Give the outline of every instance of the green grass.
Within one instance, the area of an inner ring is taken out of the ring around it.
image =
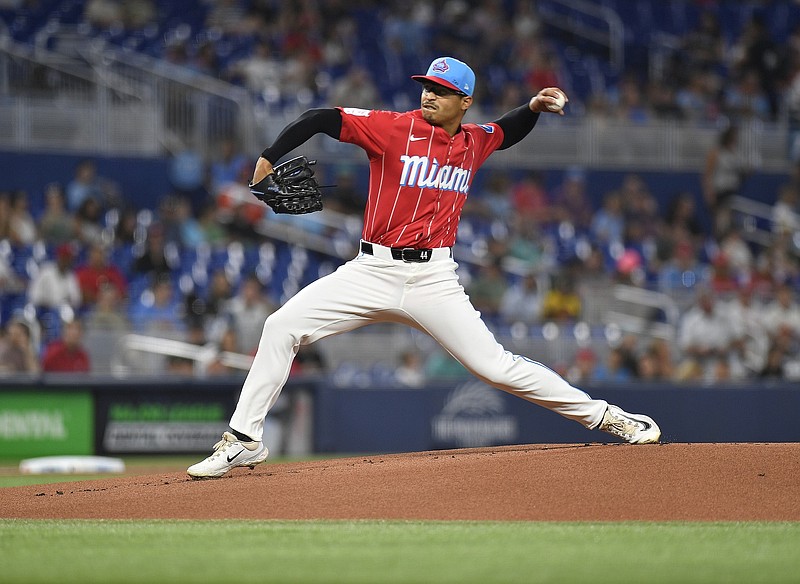
[[[401,583],[624,582],[727,582],[767,583],[800,582],[800,523],[586,523],[340,521],[311,522],[267,521],[125,521],[67,520],[0,520],[0,582],[118,582]]]

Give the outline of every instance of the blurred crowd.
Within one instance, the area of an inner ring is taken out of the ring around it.
[[[577,381],[631,378],[708,381],[762,377],[795,378],[800,374],[800,240],[800,173],[788,177],[775,194],[769,217],[769,243],[748,241],[747,219],[727,203],[735,193],[716,184],[714,166],[728,131],[709,152],[705,192],[676,191],[668,200],[657,200],[643,176],[630,172],[592,204],[590,172],[569,168],[552,188],[541,171],[488,171],[480,188],[473,189],[463,212],[460,242],[472,251],[474,261],[462,262],[461,278],[475,306],[492,326],[604,324],[611,291],[617,284],[664,295],[680,312],[672,315],[666,306],[641,314],[644,323],[666,323],[673,328],[673,338],[654,342],[647,329],[594,353],[586,346],[556,368]],[[80,345],[85,334],[137,332],[237,353],[254,354],[264,319],[287,297],[287,282],[276,282],[274,242],[259,231],[260,224],[276,220],[245,189],[253,161],[229,141],[203,169],[202,196],[175,189],[164,196],[156,209],[131,209],[112,177],[100,177],[92,158],[77,163],[72,179],[43,186],[45,206],[31,209],[27,192],[0,192],[0,297],[2,304],[0,372],[92,371],[92,351]],[[359,219],[363,205],[352,169],[345,169],[341,186],[326,195],[326,212]],[[285,273],[295,288],[317,277],[319,260],[304,253]],[[440,362],[429,364],[408,359],[432,377],[451,374]],[[167,363],[170,372],[192,373],[192,362],[176,358]],[[321,356],[310,348],[305,362],[311,372],[323,367]],[[337,227],[321,224],[315,228],[331,241],[341,236]],[[235,374],[234,369],[215,363],[204,374]],[[89,345],[107,348],[107,337],[100,335]],[[219,253],[225,260],[214,264],[202,255]]]
[[[645,122],[654,119],[682,119],[711,122],[724,118],[744,120],[782,120],[800,128],[800,18],[791,0],[743,0],[732,7],[716,0],[678,0],[666,8],[657,0],[604,0],[603,5],[615,11],[624,25],[624,69],[611,62],[608,47],[593,43],[544,18],[536,0],[385,0],[303,0],[295,3],[272,0],[177,0],[166,4],[148,0],[9,0],[14,6],[0,11],[11,31],[35,37],[34,21],[43,29],[60,17],[87,26],[86,33],[193,71],[245,86],[269,106],[302,108],[322,104],[401,109],[413,105],[416,99],[407,77],[425,70],[432,57],[451,53],[470,63],[477,73],[476,103],[490,112],[508,111],[545,86],[559,85],[571,93],[571,113]]]
[[[637,1],[611,2],[628,29],[627,66],[621,71],[604,64],[609,56],[582,44],[576,56],[577,40],[545,24],[532,0],[431,0],[375,2],[368,1],[312,0],[290,3],[267,0],[219,0],[199,3],[198,11],[204,15],[196,30],[176,29],[158,47],[166,60],[246,87],[268,104],[306,107],[317,104],[401,108],[413,105],[415,98],[407,83],[408,75],[422,71],[436,54],[454,54],[472,65],[477,75],[476,102],[489,111],[508,111],[545,86],[562,86],[573,94],[571,113],[644,122],[654,119],[681,119],[712,122],[724,117],[737,120],[788,120],[800,125],[800,17],[792,16],[791,2],[741,2],[739,8],[740,20],[723,22],[718,2],[685,2],[686,30],[669,30],[670,43],[659,49],[658,68],[636,56],[655,51],[649,40],[637,40],[633,20],[654,3]],[[160,11],[153,1],[87,0],[84,17],[98,29],[113,27],[143,30],[154,25]],[[589,84],[580,78],[587,63],[595,64]],[[652,21],[650,33],[664,32]]]
[[[619,284],[673,298],[679,315],[655,307],[643,316],[645,322],[666,323],[675,329],[672,340],[646,334],[624,335],[606,347],[580,346],[556,368],[578,383],[636,379],[709,382],[762,378],[800,378],[800,221],[800,165],[766,201],[770,201],[769,240],[756,243],[747,237],[752,224],[731,205],[750,172],[739,155],[737,126],[754,121],[783,121],[800,134],[800,22],[789,21],[777,32],[766,16],[785,2],[745,2],[739,28],[722,27],[718,2],[685,3],[698,17],[667,46],[657,70],[634,58],[624,71],[599,68],[600,82],[580,86],[575,63],[603,63],[602,56],[574,53],[568,41],[544,24],[534,2],[521,0],[344,1],[209,0],[194,3],[181,21],[163,18],[169,7],[149,0],[85,0],[79,18],[110,41],[144,49],[170,63],[245,86],[269,106],[293,110],[321,104],[412,109],[417,101],[407,76],[421,72],[437,54],[455,54],[472,65],[478,76],[477,100],[485,110],[503,112],[521,104],[541,87],[558,85],[572,92],[571,114],[632,120],[681,119],[719,124],[719,142],[707,152],[700,191],[675,192],[666,200],[657,200],[643,176],[631,172],[616,185],[592,198],[591,171],[569,168],[554,187],[544,172],[487,171],[465,206],[460,239],[481,261],[462,265],[462,280],[475,306],[493,326],[602,324],[604,307],[597,303]],[[255,352],[263,320],[284,300],[287,289],[271,280],[274,257],[257,225],[273,219],[245,188],[255,161],[227,139],[211,160],[175,159],[172,192],[165,193],[156,209],[136,209],[112,177],[99,176],[92,158],[77,164],[73,175],[42,184],[43,206],[32,209],[30,192],[0,192],[0,373],[88,372],[107,357],[108,333],[138,332],[247,355]],[[427,380],[464,373],[440,354],[426,360],[409,351],[397,369],[397,383],[416,387]],[[326,195],[326,209],[359,217],[366,196],[353,169],[328,169],[338,187]],[[297,371],[314,372],[332,366],[311,348],[298,356]],[[200,250],[225,250],[227,261],[198,271]],[[167,372],[194,374],[193,362],[177,357],[166,362]],[[207,364],[204,374],[242,374],[219,361]],[[795,162],[800,161],[800,142],[788,148]],[[255,249],[255,264],[239,257]],[[334,238],[331,227],[322,226],[319,233]],[[188,273],[182,260],[194,253]],[[37,1],[18,2],[35,11]]]

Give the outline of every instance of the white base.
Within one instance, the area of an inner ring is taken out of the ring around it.
[[[108,473],[121,473],[125,471],[125,464],[121,459],[108,457],[94,456],[73,456],[52,456],[27,459],[20,462],[19,469],[22,474],[85,474]]]

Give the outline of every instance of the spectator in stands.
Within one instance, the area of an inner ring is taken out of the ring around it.
[[[506,112],[518,107],[518,103],[524,103],[525,99],[525,94],[522,86],[516,81],[508,81],[501,87],[500,95],[493,107],[493,111],[500,112]]]
[[[783,378],[790,377],[796,379],[800,373],[800,306],[795,298],[792,286],[784,282],[776,288],[775,298],[764,310],[763,321],[770,340],[770,346],[762,376]]]
[[[771,115],[777,114],[777,89],[781,77],[779,69],[781,62],[779,52],[761,15],[754,13],[745,25],[730,51],[731,57],[730,69],[732,77],[737,77],[750,70],[755,71],[758,83],[766,94],[770,104]]]
[[[200,153],[195,150],[181,145],[178,152],[169,159],[169,181],[173,188],[173,192],[161,200],[162,205],[166,200],[169,204],[173,198],[180,196],[189,197],[195,210],[212,198],[206,187],[208,180],[208,168]],[[175,120],[176,125],[182,125],[184,120]],[[180,111],[175,113],[181,118]],[[192,130],[188,128],[184,131],[188,132]],[[175,108],[179,108],[178,103]]]
[[[211,193],[215,196],[218,194],[231,183],[241,183],[242,166],[250,167],[250,158],[239,151],[238,151],[236,142],[230,138],[226,138],[221,141],[219,154],[211,161],[209,167],[211,186]]]
[[[565,271],[561,271],[553,276],[552,286],[545,294],[542,310],[542,319],[560,322],[572,322],[580,318],[582,310],[582,301],[576,290],[574,278],[571,274]]]
[[[586,192],[586,179],[585,172],[582,168],[574,167],[566,171],[563,181],[554,194],[551,210],[553,214],[553,219],[560,222],[570,222],[578,232],[587,232],[591,223],[593,208]]]
[[[35,374],[39,372],[38,358],[32,340],[31,329],[25,321],[20,319],[13,319],[7,324],[5,334],[0,339],[0,376],[19,374]]]
[[[29,208],[29,199],[27,191],[20,189],[13,193],[10,204],[8,238],[13,245],[24,246],[30,246],[37,240],[38,232],[35,220],[31,214]]]
[[[494,257],[485,265],[480,268],[477,277],[467,286],[467,293],[473,305],[485,318],[492,319],[498,317],[503,297],[506,291],[507,283],[499,257]]]
[[[169,338],[182,339],[187,329],[184,318],[185,307],[169,278],[164,276],[155,276],[151,287],[143,293],[137,301],[130,306],[129,319],[133,325],[136,332]]]
[[[732,225],[721,237],[718,243],[720,254],[725,256],[729,263],[732,274],[737,281],[743,281],[748,280],[753,267],[754,259],[753,254],[750,247],[743,237],[741,228],[736,225]]]
[[[138,212],[133,207],[125,207],[120,211],[119,220],[114,235],[114,242],[116,246],[132,247],[139,240],[140,236],[137,232],[144,233],[144,229],[138,225]],[[126,272],[130,266],[124,266],[123,268]]]
[[[624,354],[621,348],[615,347],[610,349],[604,362],[597,364],[594,371],[594,380],[598,382],[615,383],[628,382],[634,378],[634,374],[625,364]]]
[[[615,117],[619,119],[637,123],[645,123],[651,118],[650,113],[640,82],[634,74],[627,74],[622,77],[617,88],[612,100],[612,111]]]
[[[733,377],[738,379],[755,377],[765,368],[769,346],[769,340],[763,319],[763,307],[755,300],[754,286],[748,282],[739,286],[736,295],[725,304],[728,319],[731,325],[733,339],[732,346],[731,372]]]
[[[228,235],[225,229],[217,219],[216,214],[216,208],[213,203],[209,203],[202,208],[199,212],[197,220],[197,224],[202,233],[202,239],[213,248],[217,248],[222,246],[228,242]]]
[[[2,302],[4,295],[18,294],[25,291],[26,285],[22,277],[19,276],[8,261],[5,254],[0,253],[0,302]]]
[[[205,41],[196,49],[187,66],[191,70],[197,73],[213,77],[219,77],[221,71],[215,43],[211,41]]]
[[[45,205],[44,210],[39,220],[39,235],[48,244],[59,245],[73,240],[76,236],[74,216],[67,211],[65,196],[62,186],[58,183],[51,183],[46,186],[44,191]]]
[[[476,213],[487,218],[505,221],[509,219],[515,211],[518,204],[521,209],[527,209],[529,198],[521,196],[517,189],[520,185],[513,185],[507,172],[492,170],[487,179],[485,186],[476,198],[480,197]],[[538,190],[535,186],[524,189],[534,193],[531,199],[538,199],[539,195]],[[466,205],[470,205],[471,196],[467,200]],[[534,209],[540,205],[534,204]]]
[[[511,203],[513,213],[524,221],[533,222],[544,225],[552,219],[553,210],[550,205],[544,185],[544,177],[540,172],[530,171],[514,184],[511,191]],[[496,188],[497,184],[492,186]]]
[[[696,296],[696,302],[681,318],[678,334],[678,343],[683,355],[683,359],[676,374],[679,380],[714,381],[727,378],[731,346],[734,339],[731,324],[722,305],[718,305],[714,293],[706,287],[701,287]]]
[[[631,248],[626,248],[619,256],[616,260],[613,276],[613,279],[616,283],[633,286],[641,286],[644,284],[645,274],[644,262],[641,254],[637,249]]]
[[[280,60],[273,53],[268,40],[260,39],[256,43],[252,51],[244,57],[233,62],[222,75],[233,82],[240,82],[256,96],[260,96],[263,101],[270,105],[278,103],[281,98],[281,78],[282,72]]]
[[[646,90],[646,99],[650,108],[657,119],[664,120],[673,120],[678,121],[683,120],[684,116],[683,112],[677,102],[677,90],[673,81],[667,82],[663,80],[656,79],[652,79],[649,83]]]
[[[80,205],[75,214],[75,230],[77,238],[85,245],[90,245],[103,242],[103,211],[98,201],[93,198],[86,198]]]
[[[639,354],[637,364],[637,379],[644,381],[654,382],[662,380],[658,366],[658,362],[652,349],[649,345],[643,352]]]
[[[178,239],[177,243],[184,249],[195,249],[202,244],[208,243],[206,238],[207,232],[197,219],[193,216],[191,203],[188,197],[180,196],[174,199],[174,212],[175,226]]]
[[[763,321],[768,333],[773,340],[782,335],[787,336],[795,340],[800,340],[800,305],[795,297],[795,292],[789,282],[783,282],[776,287],[774,300],[765,307]]]
[[[90,359],[88,353],[82,345],[83,326],[79,319],[74,319],[62,325],[61,338],[52,341],[44,348],[42,359],[42,371],[49,373],[55,372],[66,373],[88,373],[90,369]]]
[[[447,352],[437,348],[429,356],[425,363],[425,375],[428,380],[437,381],[450,381],[460,379],[469,378],[470,374],[462,364]]]
[[[623,214],[623,204],[621,196],[618,191],[610,191],[603,197],[603,205],[592,217],[590,229],[595,242],[605,247],[611,244],[622,244],[625,231],[625,218]]]
[[[712,70],[718,67],[723,61],[725,54],[725,40],[722,35],[722,31],[717,13],[711,9],[704,9],[700,14],[696,26],[681,39],[681,51],[685,55],[688,69],[699,70]]]
[[[546,87],[563,87],[561,68],[557,53],[550,49],[542,43],[535,39],[527,39],[519,43],[518,53],[525,58],[522,62],[527,65],[528,69],[523,75],[523,80],[528,92],[534,95]]]
[[[248,186],[252,165],[245,165],[240,170],[240,175],[238,180],[230,183],[219,192],[216,197],[216,203],[217,207],[216,216],[219,221],[227,227],[228,234],[239,240],[253,240],[257,239],[254,229],[264,216],[266,208],[264,204],[253,197]],[[272,219],[279,220],[273,214]]]
[[[121,303],[122,299],[119,289],[108,282],[99,287],[96,301],[93,306],[89,308],[84,318],[84,323],[87,331],[101,331],[116,332],[122,334],[130,331],[130,324],[124,314],[124,310]]]
[[[346,74],[335,81],[331,88],[326,101],[332,106],[339,106],[346,104],[367,109],[378,109],[380,105],[380,98],[377,88],[373,82],[368,71],[362,67],[355,65],[348,70]]]
[[[0,240],[7,240],[10,238],[11,226],[11,193],[7,191],[0,191]]]
[[[740,123],[756,120],[768,121],[772,115],[770,101],[762,89],[757,72],[751,68],[742,72],[739,77],[725,89],[723,99],[723,111],[730,118]]]
[[[75,251],[71,244],[63,244],[56,249],[54,261],[43,262],[38,272],[32,279],[28,288],[28,299],[36,307],[55,309],[67,305],[75,309],[79,308],[82,302],[82,296],[76,275],[73,269],[75,258]]]
[[[124,15],[123,3],[119,0],[87,0],[83,10],[83,18],[87,21],[94,27],[100,30],[107,30],[113,27],[121,27],[123,24],[123,13]]]
[[[426,381],[426,376],[421,355],[416,350],[406,350],[401,353],[400,362],[395,372],[395,379],[401,386],[411,388],[420,388],[424,386]]]
[[[660,269],[657,275],[658,289],[663,292],[670,293],[677,291],[691,289],[704,282],[705,278],[703,267],[697,259],[696,252],[691,243],[687,241],[680,241],[675,246],[671,255]]]
[[[544,293],[539,286],[536,274],[532,273],[526,275],[519,281],[506,289],[500,304],[500,314],[503,320],[507,323],[521,322],[529,324],[540,322],[544,301]]]
[[[718,143],[707,152],[705,162],[702,179],[705,201],[713,217],[714,232],[718,237],[731,225],[732,219],[730,207],[732,199],[739,193],[749,170],[739,150],[739,131],[737,126],[730,126],[719,134]]]
[[[663,220],[660,215],[657,201],[645,180],[637,173],[627,173],[624,178],[619,188],[620,195],[623,203],[626,231],[625,239],[627,247],[635,247],[647,260],[647,254],[643,253],[642,245],[647,241],[647,245],[655,240],[663,230]],[[637,234],[634,238],[631,233]]]
[[[105,286],[114,286],[121,298],[125,298],[127,294],[127,279],[118,267],[109,263],[109,251],[103,244],[95,243],[89,247],[86,262],[76,268],[75,273],[79,284],[84,305],[92,305],[97,301],[100,289]]]
[[[689,191],[681,191],[672,198],[667,208],[664,229],[662,236],[662,245],[669,246],[668,252],[672,250],[679,241],[690,241],[694,247],[698,247],[705,232],[699,220],[695,196]]]
[[[716,255],[712,261],[709,280],[709,286],[718,297],[724,299],[729,299],[739,287],[739,282],[732,267],[730,258],[723,252]]]
[[[219,376],[242,375],[242,370],[231,366],[224,363],[219,354],[210,364],[209,362],[205,373],[210,376]],[[221,352],[240,353],[239,346],[239,342],[236,331],[232,327],[225,330],[220,339],[218,349]]]
[[[567,370],[566,377],[568,381],[574,385],[585,384],[592,382],[595,378],[597,363],[597,356],[591,348],[585,347],[578,350],[574,358],[574,362]]]
[[[800,162],[800,47],[799,45],[788,59],[787,88],[784,95],[784,100],[788,121],[787,152],[789,160],[796,165]],[[800,40],[800,25],[797,25],[795,34],[796,39]]]
[[[515,215],[508,220],[509,234],[506,241],[506,247],[504,253],[506,260],[513,261],[517,271],[537,271],[549,268],[552,263],[552,259],[544,246],[539,224]]]
[[[772,231],[777,234],[791,234],[792,236],[800,230],[800,194],[797,186],[791,183],[785,183],[779,188],[777,200],[771,211]]]
[[[336,168],[336,176],[332,183],[337,186],[326,197],[326,208],[351,215],[361,216],[365,207],[366,201],[366,191],[359,188],[356,182],[356,174],[354,170],[348,166],[343,165]]]
[[[107,190],[102,179],[98,176],[96,164],[92,159],[83,159],[76,165],[73,178],[67,184],[66,188],[67,206],[70,211],[75,213],[87,199],[94,199],[101,207],[106,202],[107,194]]]
[[[237,34],[242,32],[242,23],[246,21],[246,13],[245,4],[239,0],[218,0],[212,3],[206,17],[205,24],[207,28],[216,29],[220,32],[226,34]]]
[[[303,345],[299,350],[296,357],[291,366],[290,371],[290,376],[305,375],[316,375],[324,373],[327,369],[327,365],[322,355],[316,347],[312,345]]]
[[[225,308],[233,296],[232,286],[224,269],[220,268],[214,271],[211,275],[207,290],[200,292],[196,290],[185,296],[187,321],[190,327],[196,327],[204,330],[206,335],[212,340],[217,340],[227,326]]]
[[[226,302],[224,312],[229,316],[231,328],[236,331],[237,340],[239,344],[236,350],[243,353],[250,354],[254,353],[258,345],[265,320],[275,310],[275,306],[271,303],[265,293],[263,285],[256,275],[252,274],[243,279],[236,295]]]
[[[153,277],[168,276],[171,274],[173,266],[171,260],[168,255],[166,240],[163,226],[157,223],[153,223],[148,230],[144,253],[134,260],[132,268],[135,273],[139,275],[147,275]]]
[[[123,19],[126,29],[131,30],[140,30],[149,24],[157,22],[158,15],[156,9],[155,3],[151,0],[126,0],[123,3]]]
[[[717,98],[720,83],[717,75],[710,71],[698,70],[693,70],[689,76],[688,82],[679,89],[676,96],[676,101],[682,113],[683,119],[698,122],[706,122],[715,121],[719,116],[720,107]]]
[[[669,343],[662,339],[653,339],[647,346],[644,352],[640,357],[637,363],[637,377],[640,379],[647,379],[653,381],[671,381],[674,377],[674,365],[671,348]]]
[[[779,280],[785,277],[786,273],[778,268],[777,255],[774,248],[770,247],[761,251],[756,258],[750,280],[755,292],[759,297],[764,298],[772,296]]]

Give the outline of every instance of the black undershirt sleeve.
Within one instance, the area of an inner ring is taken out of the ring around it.
[[[517,143],[530,133],[536,124],[539,118],[539,113],[532,112],[527,103],[505,114],[499,119],[494,122],[503,129],[504,139],[498,149],[502,150],[510,147]]]
[[[308,110],[284,128],[271,146],[267,148],[260,155],[274,165],[284,156],[305,142],[318,133],[323,133],[337,140],[341,137],[342,120],[340,110],[333,108],[320,108]]]

